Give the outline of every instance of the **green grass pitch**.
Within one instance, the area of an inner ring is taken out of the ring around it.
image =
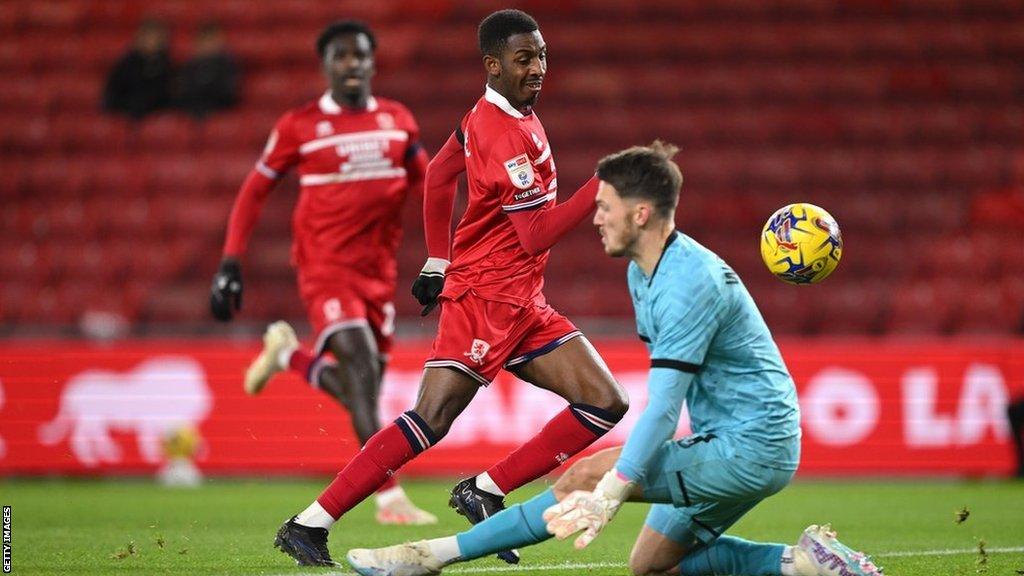
[[[277,527],[286,517],[310,503],[326,481],[210,480],[202,489],[165,489],[145,481],[0,480],[0,504],[12,506],[12,551],[14,574],[179,574],[274,575],[352,573],[347,569],[337,571],[301,569],[270,545]],[[754,540],[792,543],[807,523],[831,521],[844,542],[871,553],[889,576],[1017,575],[1024,572],[1024,482],[863,481],[853,482],[800,480],[757,507],[730,532]],[[475,574],[519,572],[540,576],[628,574],[627,556],[647,506],[629,504],[587,551],[575,552],[569,542],[550,541],[524,551],[521,567],[513,569],[492,558],[451,567],[446,573]],[[404,484],[414,500],[442,518],[439,527],[380,527],[372,521],[372,505],[364,503],[343,519],[332,532],[330,546],[335,559],[342,560],[349,547],[371,547],[451,533],[465,528],[464,520],[446,508],[447,491],[453,482],[409,481]],[[542,489],[539,483],[518,491],[510,500],[520,501]],[[955,523],[955,512],[965,506],[971,513],[965,522]],[[987,554],[978,553],[982,541]]]

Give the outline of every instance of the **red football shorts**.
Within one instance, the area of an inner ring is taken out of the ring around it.
[[[486,386],[492,381],[501,368],[510,369],[550,352],[567,341],[582,334],[575,325],[547,304],[525,307],[479,298],[470,291],[455,299],[442,298],[438,334],[434,341],[430,358],[425,363],[425,367],[447,367],[463,372]]]
[[[370,328],[376,341],[379,353],[385,356],[391,349],[393,342],[395,311],[393,300],[395,287],[393,282],[365,276],[350,270],[337,271],[330,273],[321,270],[310,271],[300,270],[298,276],[299,291],[316,337],[313,351],[316,356],[324,352],[328,338],[339,330],[355,326],[366,326]]]

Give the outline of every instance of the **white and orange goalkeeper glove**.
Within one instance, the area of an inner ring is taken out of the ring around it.
[[[547,530],[557,538],[563,540],[576,533],[582,531],[581,535],[576,538],[574,545],[576,549],[582,549],[589,545],[614,516],[621,505],[630,496],[634,483],[613,469],[606,473],[593,491],[575,491],[566,496],[561,502],[546,509],[543,515]]]

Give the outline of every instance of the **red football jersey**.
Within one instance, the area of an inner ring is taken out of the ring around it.
[[[292,260],[305,271],[338,266],[357,267],[362,273],[392,280],[398,275],[395,254],[401,236],[400,211],[410,186],[409,175],[406,168],[419,149],[419,129],[411,112],[397,101],[371,97],[365,110],[342,109],[327,92],[317,101],[288,112],[278,120],[256,170],[274,180],[297,164],[301,190],[292,221],[293,233]]]
[[[452,248],[453,260],[446,272],[445,296],[456,297],[471,288],[483,298],[521,305],[542,301],[543,274],[548,258],[548,251],[532,256],[525,251],[507,214],[518,211],[549,209],[555,205],[557,190],[556,170],[545,132],[536,114],[523,115],[496,91],[488,87],[484,95],[462,121],[468,190],[468,206],[456,229]]]

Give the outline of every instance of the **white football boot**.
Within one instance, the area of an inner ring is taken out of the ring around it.
[[[286,350],[298,349],[299,343],[293,328],[286,322],[278,321],[269,325],[263,336],[264,347],[261,352],[252,362],[245,373],[244,388],[249,395],[255,395],[261,392],[273,375],[285,369],[281,362],[282,353]]]
[[[376,495],[377,510],[375,517],[378,523],[384,525],[412,525],[419,526],[436,524],[438,520],[436,516],[416,506],[400,487],[395,487]]]
[[[806,574],[820,576],[884,576],[882,569],[876,566],[866,554],[851,549],[837,540],[835,531],[833,531],[830,524],[812,525],[805,529],[794,549],[794,566],[800,575]]]
[[[443,564],[431,551],[425,541],[416,542],[375,549],[354,549],[349,551],[346,556],[348,562],[355,571],[362,576],[433,576],[441,573]]]

